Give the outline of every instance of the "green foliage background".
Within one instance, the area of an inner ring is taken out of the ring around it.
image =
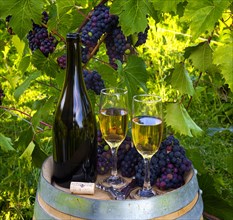
[[[130,35],[135,42],[137,33],[144,31],[149,23],[150,28],[147,42],[136,50],[135,54],[126,54],[124,63],[117,62],[118,66],[117,71],[109,66],[104,44],[99,44],[99,52],[83,67],[91,70],[96,69],[101,75],[105,82],[106,86],[123,86],[128,88],[130,97],[138,93],[157,93],[163,98],[166,125],[165,134],[174,133],[186,150],[189,157],[198,171],[199,186],[203,191],[205,213],[215,216],[221,219],[231,219],[233,204],[233,151],[232,147],[233,139],[232,122],[233,110],[232,106],[233,76],[233,4],[231,0],[204,0],[200,1],[192,0],[113,0],[104,2],[110,6],[111,13],[118,15],[121,28],[126,36]],[[60,69],[56,62],[57,57],[65,53],[65,40],[66,33],[79,30],[89,12],[102,1],[94,0],[19,0],[0,0],[0,85],[6,96],[0,109],[0,217],[4,219],[31,219],[33,214],[33,207],[40,169],[43,160],[52,153],[51,130],[54,110],[64,79],[65,71]],[[47,58],[39,51],[31,52],[26,37],[27,33],[32,29],[32,19],[36,24],[41,24],[41,14],[44,10],[48,12],[50,17],[47,28],[59,41],[56,51]],[[98,96],[90,91],[89,93],[97,113]],[[12,28],[14,34],[10,35],[7,31],[7,26]],[[6,24],[5,19],[8,15],[12,15],[10,22]]]

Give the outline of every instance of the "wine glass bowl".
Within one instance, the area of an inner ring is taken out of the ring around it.
[[[142,189],[138,190],[133,196],[135,199],[146,198],[150,197],[155,195],[155,193],[152,189],[150,182],[150,159],[158,150],[161,142],[163,130],[162,102],[161,97],[155,95],[144,94],[140,95],[133,96],[132,111],[132,136],[133,142],[137,150],[142,156],[144,161],[145,169],[144,183]]]
[[[126,136],[128,127],[128,91],[124,89],[120,88],[106,88],[101,90],[100,97],[99,123],[103,139],[106,141],[110,148],[112,153],[112,167],[111,174],[108,178],[104,179],[103,184],[108,186],[112,186],[116,188],[119,188],[125,185],[126,181],[118,175],[117,170],[117,151],[120,145],[124,140]]]

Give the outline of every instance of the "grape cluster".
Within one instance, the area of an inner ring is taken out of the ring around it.
[[[133,52],[133,46],[131,40],[131,38],[124,35],[119,24],[119,18],[115,15],[111,15],[109,11],[109,7],[102,4],[94,8],[93,12],[90,17],[90,20],[85,24],[81,30],[81,40],[83,45],[82,52],[82,62],[85,63],[88,61],[94,48],[97,46],[98,42],[103,34],[107,34],[104,40],[110,65],[115,68],[117,68],[115,61],[117,60],[124,61],[124,55]],[[149,27],[147,27],[145,31],[138,34],[138,39],[135,45],[136,47],[146,42],[147,34]]]
[[[48,32],[47,28],[41,25],[40,25],[33,23],[33,29],[28,33],[27,38],[29,42],[29,46],[32,51],[34,51],[37,49],[39,49],[46,57],[55,50],[57,43],[57,42],[56,38],[49,33]],[[43,11],[42,16],[43,14],[42,23],[46,24],[48,20],[48,15],[45,11],[44,13]]]
[[[129,151],[126,153],[124,158],[121,162],[121,164],[120,168],[122,176],[127,177],[131,177],[135,176],[136,172],[136,170],[135,168],[142,159],[142,157],[138,152],[135,147],[131,147]]]
[[[116,68],[117,67],[115,63],[116,60],[121,60],[119,61],[123,62],[123,57],[125,53],[128,49],[129,53],[132,49],[131,45],[123,33],[120,27],[116,27],[109,33],[108,34],[105,39],[105,43],[107,51],[107,54],[109,58],[109,62],[112,66]]]
[[[98,72],[94,70],[94,71],[83,70],[83,74],[85,83],[87,89],[90,90],[88,89],[93,90],[98,96],[100,93],[101,89],[105,88],[104,82]]]
[[[119,169],[121,167],[121,163],[123,159],[124,161],[124,158],[127,152],[131,149],[132,143],[131,137],[127,136],[126,137],[119,147],[117,153],[117,165]]]
[[[0,87],[0,105],[2,105],[2,100],[5,96],[4,92]]]
[[[112,166],[112,159],[111,151],[109,147],[102,137],[102,134],[100,130],[98,130],[97,133],[98,148],[97,151],[97,170],[98,174],[102,175],[108,173],[110,170]]]
[[[142,32],[138,33],[138,39],[134,46],[137,47],[145,43],[148,35],[149,26],[148,25],[144,32]]]
[[[190,171],[192,164],[190,160],[185,156],[185,151],[183,147],[179,145],[179,141],[171,135],[164,140],[161,144],[160,148],[156,154],[152,157],[151,162],[151,168],[150,166],[151,175],[150,177],[152,185],[156,184],[157,187],[162,190],[170,189],[174,189],[179,187],[184,184],[184,173]],[[139,185],[142,185],[144,176],[143,170],[138,167],[136,170],[136,178]]]
[[[94,8],[93,12],[91,15],[90,19],[86,24],[81,30],[81,41],[83,45],[82,52],[82,62],[85,63],[87,62],[93,49],[95,48],[98,42],[98,41],[104,33],[110,31],[112,27],[113,26],[117,24],[118,20],[117,16],[111,15],[109,12],[109,7],[106,6],[102,4],[100,4]]]
[[[60,68],[62,69],[66,69],[66,55],[63,55],[57,58],[57,62]]]

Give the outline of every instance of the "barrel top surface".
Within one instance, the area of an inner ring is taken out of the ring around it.
[[[51,182],[53,161],[51,156],[44,162],[42,169],[40,181],[38,188],[38,192],[42,199],[53,207],[65,212],[69,211],[72,215],[85,218],[87,218],[94,216],[96,220],[98,216],[102,216],[103,219],[110,215],[115,215],[120,219],[124,219],[125,212],[132,216],[137,215],[139,219],[146,215],[149,218],[153,218],[165,215],[176,210],[178,210],[192,202],[197,194],[199,189],[196,174],[193,170],[186,175],[185,180],[185,184],[179,188],[174,190],[164,192],[159,190],[154,186],[154,190],[160,194],[157,196],[142,200],[127,199],[122,201],[112,200],[106,192],[96,189],[94,195],[74,195],[70,193],[69,189],[59,187]],[[103,176],[98,176],[97,181],[100,181]],[[158,209],[155,207],[161,207]]]

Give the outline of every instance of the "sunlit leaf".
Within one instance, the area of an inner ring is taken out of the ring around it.
[[[18,87],[16,89],[14,93],[14,96],[17,101],[21,95],[26,91],[24,90],[27,90],[30,85],[32,81],[39,77],[42,74],[38,71],[34,71],[36,72],[31,73],[25,81]]]
[[[33,152],[35,145],[33,142],[30,142],[26,149],[24,150],[23,154],[20,154],[22,155],[18,158],[21,159],[31,160],[31,156]]]
[[[184,16],[184,20],[189,21],[190,21],[190,27],[193,38],[196,38],[206,31],[209,31],[210,34],[214,28],[215,24],[221,17],[223,12],[229,5],[229,1],[223,0],[203,0],[199,1],[195,0],[189,0],[185,12]]]
[[[191,136],[196,136],[201,135],[202,131],[202,129],[197,125],[196,124],[189,115],[188,113],[182,104],[176,103],[169,103],[168,105],[167,103],[166,110],[165,121],[167,125],[172,127],[175,131],[181,134],[187,135],[193,137]]]
[[[131,99],[133,95],[138,94],[140,91],[140,89],[144,90],[145,92],[147,91],[146,84],[148,76],[145,65],[144,61],[140,58],[136,56],[132,55],[134,56],[130,56],[126,65],[125,67],[124,65],[123,69],[120,68],[118,69],[120,77],[121,77],[122,81],[121,83],[126,86],[128,90],[129,98]]]
[[[177,6],[179,3],[185,1],[183,0],[162,0],[164,1],[158,0],[151,0],[155,8],[155,9],[160,10],[164,12],[176,12],[177,8]]]
[[[39,24],[41,23],[41,19],[43,10],[43,7],[44,1],[32,0],[4,0],[0,0],[0,11],[1,17],[7,17],[8,15],[12,15],[11,19],[10,20],[9,25],[13,30],[19,37],[21,39],[28,33],[31,28],[32,30],[32,19],[35,23]]]
[[[175,65],[175,68],[172,74],[172,78],[171,81],[172,86],[176,89],[182,94],[186,94],[193,95],[194,93],[193,83],[192,82],[189,76],[188,72],[185,67],[183,63],[180,63]]]
[[[233,92],[233,43],[231,42],[227,43],[229,44],[225,44],[221,46],[218,46],[216,50],[214,52],[214,56],[213,61],[216,65],[220,67],[220,70],[225,80],[225,83],[229,85],[229,87]]]
[[[212,52],[213,52],[211,48],[210,47],[208,42],[205,42],[201,43],[195,47],[193,47],[189,48],[189,52],[190,54],[189,58],[192,62],[195,68],[199,69],[202,73],[203,72],[207,71],[211,69],[213,64],[212,63],[213,55],[212,57]]]
[[[0,148],[4,151],[9,151],[16,150],[13,148],[13,144],[10,138],[7,137],[1,133],[0,134]]]
[[[126,0],[128,1],[122,0],[116,0],[118,1],[114,1],[111,7],[110,12],[119,16],[119,21],[124,34],[128,36],[131,34],[142,32],[146,29],[147,25],[147,19],[146,15],[148,14],[149,10],[149,4],[147,0]]]

